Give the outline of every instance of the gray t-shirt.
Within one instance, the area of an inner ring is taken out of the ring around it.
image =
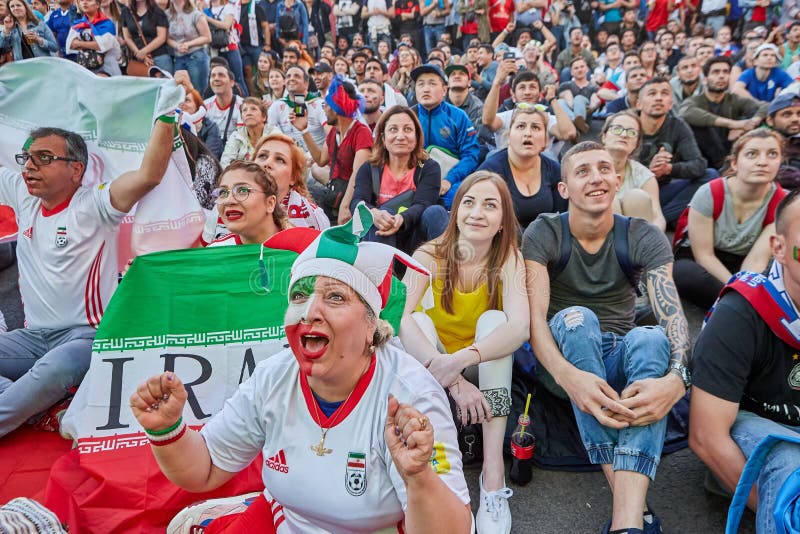
[[[169,16],[169,37],[180,43],[193,40],[199,36],[199,32],[196,27],[198,20],[205,15],[196,9],[188,13],[181,11],[177,12],[174,16]],[[190,48],[186,54],[182,54],[173,50],[173,54],[177,57],[189,54],[204,47],[202,45]]]
[[[562,272],[550,280],[551,291],[548,320],[556,313],[567,307],[579,305],[589,308],[597,315],[602,330],[624,335],[634,327],[635,290],[626,277],[619,264],[614,248],[614,232],[610,232],[599,250],[593,254],[588,253],[575,238],[571,238],[571,253],[569,261]],[[629,227],[629,256],[636,269],[637,280],[642,272],[673,262],[673,255],[667,238],[658,228],[639,218],[632,218]],[[559,214],[541,214],[526,230],[523,237],[522,251],[524,258],[547,266],[550,271],[557,266],[561,255],[562,228]]]
[[[747,255],[763,230],[763,223],[769,203],[776,190],[774,183],[762,204],[750,217],[740,223],[736,217],[731,192],[726,179],[724,185],[725,191],[723,207],[718,218],[714,223],[713,230],[714,235],[713,244],[715,249],[741,256]],[[713,218],[713,200],[709,183],[698,188],[689,205],[702,215],[708,218]]]

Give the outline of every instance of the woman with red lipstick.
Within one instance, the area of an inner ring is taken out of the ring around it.
[[[480,482],[480,504],[476,518],[478,533],[509,533],[511,526],[511,516],[507,500],[513,493],[505,486],[502,447],[511,401],[512,354],[529,338],[529,310],[526,292],[522,289],[525,278],[524,264],[517,244],[518,230],[511,195],[504,179],[492,172],[478,171],[468,177],[458,188],[447,228],[441,238],[423,245],[413,256],[431,272],[429,289],[428,278],[411,269],[405,275],[404,282],[408,288],[408,297],[399,337],[407,351],[425,365],[441,386],[448,389],[458,408],[462,425],[482,423],[484,459]],[[431,291],[432,301],[425,294]]]
[[[357,241],[371,225],[370,213],[362,204],[348,224],[326,230],[301,252],[291,268],[285,326],[289,348],[263,361],[217,414],[198,432],[188,429],[181,417],[188,393],[177,376],[170,372],[150,378],[129,399],[134,415],[147,433],[160,468],[171,481],[192,492],[207,491],[220,486],[251,463],[258,454],[263,453],[262,476],[266,490],[241,514],[218,517],[205,528],[206,534],[252,532],[283,533],[312,532],[373,532],[394,530],[411,533],[468,533],[471,527],[469,499],[447,397],[431,375],[408,354],[387,343],[398,321],[404,294],[390,289],[392,263],[397,257],[414,269],[424,269],[411,258],[386,245]],[[209,501],[182,511],[181,523],[199,516],[219,503]],[[299,247],[308,230],[297,228],[280,234]]]
[[[219,178],[218,186],[212,193],[221,222],[231,233],[212,242],[207,246],[220,246],[242,244],[261,243],[288,226],[283,209],[277,202],[277,186],[272,178],[258,165],[252,162],[235,161],[223,171]]]

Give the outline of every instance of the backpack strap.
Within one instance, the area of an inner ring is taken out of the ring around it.
[[[562,230],[561,253],[559,260],[554,269],[550,273],[551,280],[556,278],[565,268],[570,258],[571,252],[571,235],[569,225],[569,216],[568,212],[564,212],[559,215],[561,222]]]
[[[713,206],[712,217],[715,222],[718,219],[724,206],[724,199],[725,195],[724,184],[724,178],[720,177],[713,180],[709,183],[710,191],[712,196]]]
[[[376,204],[380,203],[379,202],[381,175],[381,169],[373,165],[370,165],[371,172],[372,188],[373,193],[375,197]]]
[[[614,235],[614,243],[615,253],[620,267],[629,283],[633,286],[638,297],[642,295],[635,278],[635,269],[629,253],[629,241],[628,237],[630,222],[630,217],[614,214],[614,225],[613,229]]]
[[[775,214],[777,206],[780,202],[787,194],[786,190],[781,187],[781,185],[776,182],[776,189],[773,195],[768,204],[767,208],[767,212],[763,221],[762,228],[774,222],[775,218]]]

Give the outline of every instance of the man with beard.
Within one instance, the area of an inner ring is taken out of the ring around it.
[[[294,97],[299,96],[305,97],[305,115],[308,123],[306,128],[317,145],[324,143],[327,133],[326,126],[326,117],[321,98],[314,98],[309,93],[309,76],[301,66],[291,66],[286,71],[286,86],[287,96],[274,102],[269,108],[267,123],[278,127],[282,133],[289,135],[305,152],[309,150],[305,142],[303,133],[292,124],[290,117],[297,104]]]
[[[365,69],[365,78],[375,80],[382,84],[383,90],[383,106],[387,109],[397,105],[408,106],[406,98],[387,82],[388,74],[388,68],[380,59],[373,57],[367,61]]]
[[[470,76],[468,68],[465,65],[455,64],[447,67],[445,72],[448,77],[448,92],[445,101],[463,110],[468,116],[477,132],[482,125],[483,102],[469,91],[470,85]]]
[[[368,126],[373,133],[380,117],[385,109],[383,105],[384,99],[384,91],[383,84],[375,79],[367,78],[358,87],[359,93],[364,97],[365,103],[364,111],[359,120]]]
[[[728,90],[730,78],[731,59],[722,55],[711,59],[704,65],[703,70],[706,80],[706,86],[703,93],[686,99],[681,106],[680,115],[690,125],[703,154],[712,168],[721,169],[732,146],[733,141],[743,133],[759,126],[767,114],[767,104],[732,93]]]
[[[696,58],[692,56],[684,56],[677,62],[677,75],[673,77],[670,81],[673,91],[673,97],[676,104],[681,105],[683,101],[690,97],[700,95],[703,93],[704,88],[700,78],[701,68]]]
[[[327,93],[328,88],[331,82],[333,75],[333,69],[327,62],[320,62],[310,69],[309,68],[309,73],[315,84],[319,93],[323,95]]]
[[[642,125],[642,142],[639,162],[648,167],[655,176],[659,185],[659,195],[663,213],[668,225],[676,221],[700,186],[719,174],[712,169],[706,170],[707,164],[700,151],[690,128],[685,121],[671,113],[673,106],[672,89],[667,78],[656,77],[647,81],[640,90],[637,104]]]
[[[769,105],[766,123],[774,130],[783,136],[785,140],[784,151],[784,161],[779,171],[777,179],[784,188],[796,189],[800,187],[800,94],[786,91],[780,95]]]
[[[356,84],[360,84],[365,78],[365,70],[367,61],[369,58],[366,53],[362,52],[356,52],[352,57],[353,70],[355,74],[355,78]]]
[[[638,65],[631,68],[626,75],[626,94],[616,99],[609,102],[606,106],[606,113],[609,115],[628,109],[637,109],[639,94],[641,88],[647,80],[647,73],[643,66]]]

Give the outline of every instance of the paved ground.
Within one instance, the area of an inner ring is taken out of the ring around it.
[[[510,500],[514,523],[513,533],[570,534],[598,533],[610,515],[611,494],[602,473],[569,473],[534,469],[533,481],[523,489],[510,484],[516,495]],[[703,489],[705,468],[693,453],[687,449],[663,458],[656,481],[649,494],[649,503],[662,519],[665,533],[715,534],[724,532],[728,503],[725,499],[706,493]],[[19,328],[24,323],[17,285],[17,268],[13,266],[0,272],[0,309],[5,315],[9,329]],[[479,467],[468,467],[466,473],[475,509],[477,508]],[[689,319],[693,337],[696,336],[702,317],[702,311],[688,304],[685,310]],[[752,513],[746,512],[740,533],[751,534],[755,532]]]

